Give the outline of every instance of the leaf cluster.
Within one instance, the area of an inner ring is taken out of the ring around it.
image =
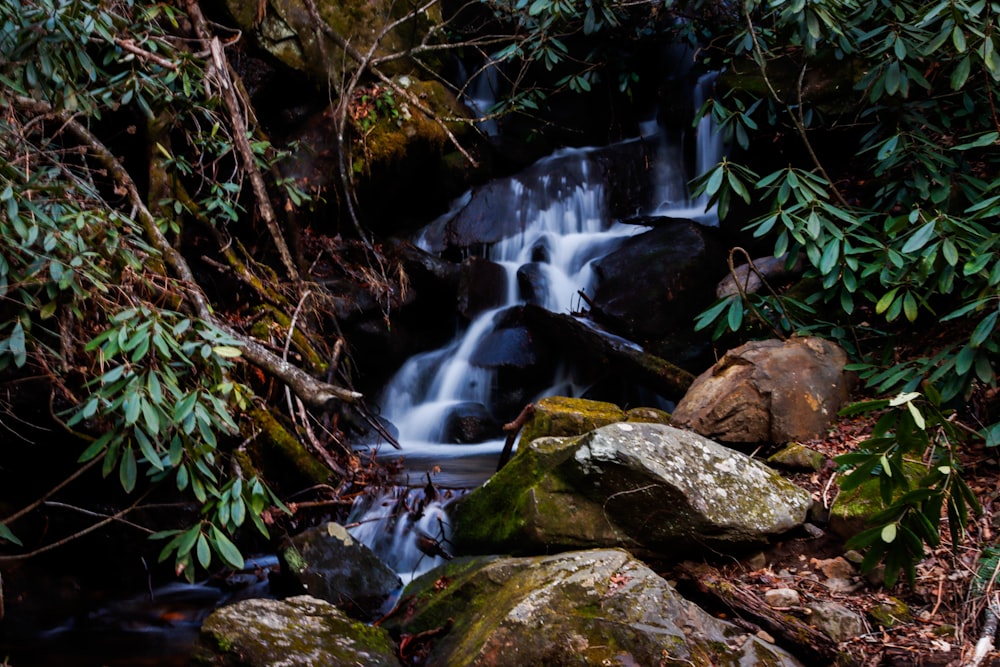
[[[748,150],[759,132],[778,133],[802,144],[806,159],[763,174],[727,159],[693,182],[695,194],[705,194],[723,217],[736,197],[761,212],[745,226],[758,239],[773,239],[774,255],[807,258],[806,277],[820,286],[799,303],[788,303],[776,294],[719,302],[699,316],[697,326],[718,335],[742,327],[750,310],[771,313],[771,325],[786,332],[818,333],[837,339],[859,359],[856,368],[878,393],[915,390],[923,381],[934,383],[946,401],[966,396],[976,384],[995,385],[998,350],[995,332],[1000,309],[1000,240],[995,229],[1000,215],[1000,122],[994,109],[1000,86],[995,19],[1000,9],[997,2],[874,2],[798,0],[777,5],[746,2],[742,22],[715,62],[753,63],[767,84],[766,91],[732,90],[704,106],[730,141]],[[926,357],[886,365],[883,344],[892,344],[887,331],[912,332],[945,321],[956,332],[952,343]],[[828,118],[829,110],[812,101],[802,83],[807,72],[841,70],[858,72],[851,91],[838,91],[842,102],[854,106],[850,118]],[[811,140],[823,131],[835,135],[839,155],[819,154]],[[992,446],[998,442],[995,424],[982,432]],[[799,73],[798,82],[774,79],[790,69]],[[830,119],[849,126],[850,130],[830,130]]]
[[[885,584],[890,587],[895,584],[901,571],[905,571],[911,586],[915,578],[915,564],[924,558],[925,545],[932,547],[939,545],[942,516],[947,516],[952,545],[957,549],[963,540],[970,512],[981,513],[981,508],[974,494],[962,477],[958,450],[965,438],[964,432],[957,428],[940,405],[941,396],[931,389],[925,396],[915,392],[901,393],[892,398],[867,401],[849,406],[840,414],[851,415],[882,412],[870,437],[860,444],[858,451],[838,456],[835,460],[849,473],[840,481],[841,493],[848,493],[864,485],[877,483],[884,509],[869,518],[870,527],[848,540],[847,547],[866,550],[861,569],[866,574],[882,561],[885,565]]]
[[[266,534],[261,512],[278,502],[259,478],[244,479],[238,468],[228,464],[229,442],[238,431],[239,413],[253,396],[233,375],[243,344],[207,321],[176,308],[184,299],[184,289],[168,275],[167,261],[149,240],[153,233],[181,233],[180,220],[187,215],[218,228],[245,217],[243,173],[234,156],[234,129],[218,111],[219,103],[206,79],[206,61],[189,50],[187,40],[176,38],[182,15],[173,5],[120,0],[110,1],[14,0],[0,7],[0,237],[0,370],[8,375],[32,369],[44,373],[68,404],[60,415],[68,429],[80,430],[91,440],[78,462],[100,460],[105,477],[114,476],[126,492],[172,480],[178,491],[193,496],[201,509],[201,521],[167,542],[164,555],[176,554],[178,572],[194,577],[194,563],[207,567],[213,552],[231,567],[242,561],[230,537],[247,521]],[[145,228],[104,165],[90,157],[87,146],[54,117],[38,117],[32,110],[39,102],[60,113],[72,113],[79,123],[96,130],[101,122],[146,127],[156,139],[151,171],[171,187],[150,192],[162,196],[154,229]],[[258,167],[265,173],[283,154],[259,139],[251,144]],[[278,184],[295,204],[308,198],[288,181]],[[11,527],[0,523],[0,540],[20,544]],[[78,370],[88,379],[82,383],[74,379]]]

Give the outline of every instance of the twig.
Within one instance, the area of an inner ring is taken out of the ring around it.
[[[120,519],[138,507],[142,501],[152,492],[148,491],[141,496],[131,505],[125,509],[73,534],[49,544],[26,553],[8,556],[0,556],[0,563],[5,562],[15,562],[28,559],[63,546],[68,543],[84,536],[112,522]]]
[[[115,43],[122,48],[144,59],[152,62],[165,68],[174,71],[178,70],[177,64],[163,57],[140,48],[136,45],[134,40],[130,39],[116,38]]]
[[[9,524],[40,506],[56,493],[63,488],[82,475],[99,462],[103,460],[105,453],[102,454],[89,461],[75,471],[38,499],[15,513],[3,519],[0,523],[7,525]]]
[[[188,14],[194,26],[196,35],[209,49],[211,56],[209,60],[208,76],[215,79],[228,112],[233,129],[234,144],[244,170],[249,175],[259,211],[268,229],[289,278],[293,281],[299,280],[299,274],[288,247],[277,221],[263,177],[257,167],[247,135],[248,126],[236,95],[232,76],[219,38],[210,34],[208,27],[197,0],[187,0],[186,5]]]
[[[509,460],[515,439],[527,420],[534,414],[535,408],[533,403],[527,403],[515,420],[503,426],[503,431],[508,434],[497,465],[498,472]]]

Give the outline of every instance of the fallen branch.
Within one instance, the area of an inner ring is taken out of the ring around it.
[[[251,146],[247,137],[247,125],[238,99],[235,92],[235,87],[221,43],[217,36],[211,35],[204,17],[196,0],[186,0],[187,12],[193,23],[196,35],[210,52],[208,78],[215,81],[229,114],[234,144],[244,170],[249,176],[259,211],[268,229],[289,278],[294,281],[299,280],[299,274],[279,225],[267,191],[263,177],[256,166]]]
[[[820,631],[795,617],[773,608],[756,595],[733,584],[725,579],[717,569],[705,564],[682,564],[678,569],[693,580],[701,592],[711,596],[733,611],[734,615],[749,616],[753,622],[777,637],[780,644],[803,659],[808,664],[834,664],[837,651],[835,642]]]
[[[508,434],[497,465],[498,472],[509,460],[515,439],[527,420],[534,415],[535,409],[533,403],[528,403],[522,410],[515,420],[503,426],[503,431]]]

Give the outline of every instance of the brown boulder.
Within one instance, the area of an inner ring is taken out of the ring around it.
[[[737,443],[772,442],[779,443],[817,438],[828,426],[849,395],[851,378],[844,370],[847,354],[834,343],[813,336],[782,341],[776,340],[754,341],[730,351],[711,368],[696,379],[673,413],[672,424],[690,429],[704,436],[723,442]]]

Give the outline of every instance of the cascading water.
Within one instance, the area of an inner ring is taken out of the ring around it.
[[[596,149],[563,149],[492,189],[492,210],[497,210],[497,224],[513,231],[489,246],[484,256],[504,269],[503,304],[477,315],[446,347],[414,356],[403,365],[381,395],[382,416],[397,427],[402,450],[407,473],[429,481],[425,489],[396,488],[381,498],[361,500],[349,520],[358,524],[351,532],[404,576],[416,575],[443,562],[417,547],[420,535],[446,544],[447,530],[443,502],[429,480],[441,488],[471,488],[483,482],[494,469],[505,439],[499,437],[475,444],[446,443],[446,425],[458,406],[478,405],[486,412],[493,412],[496,370],[478,362],[508,309],[529,301],[557,313],[569,312],[579,300],[578,292],[592,293],[592,262],[614,250],[626,238],[646,229],[609,218],[606,201],[607,173],[592,159]],[[714,212],[705,210],[705,203],[690,201],[681,147],[656,134],[661,144],[655,166],[649,215],[696,218],[705,224],[718,224]],[[698,125],[696,168],[703,171],[721,159],[722,145],[708,119]],[[565,371],[557,373],[544,395],[572,392],[573,378]],[[698,81],[695,101],[700,107],[715,79],[710,75]],[[527,290],[517,275],[529,269],[533,277]],[[430,241],[422,236],[416,244],[431,251]]]

